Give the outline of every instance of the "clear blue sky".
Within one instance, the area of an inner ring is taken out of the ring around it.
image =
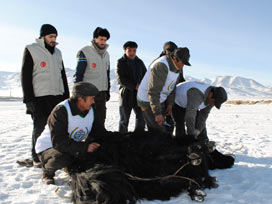
[[[133,1],[117,0],[98,1],[88,0],[77,1],[67,0],[46,1],[34,0],[23,1],[19,0],[1,1],[0,14],[0,71],[20,71],[24,46],[31,43],[39,36],[40,26],[45,23],[50,23],[57,28],[59,35],[57,39],[59,43],[58,47],[62,50],[65,66],[75,70],[76,64],[76,53],[82,47],[88,44],[92,39],[93,30],[98,26],[107,28],[112,35],[108,42],[111,59],[111,68],[113,69],[117,59],[123,55],[122,45],[129,40],[135,41],[139,44],[137,55],[148,65],[162,50],[163,42],[171,40],[181,47],[189,47],[191,54],[191,67],[184,67],[184,74],[201,79],[227,75],[251,78],[265,85],[272,85],[272,1],[268,0],[172,0],[165,1],[157,0],[137,0]]]

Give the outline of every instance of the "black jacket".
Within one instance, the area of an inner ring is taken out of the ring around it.
[[[87,153],[88,145],[92,142],[98,142],[103,141],[103,137],[105,139],[110,132],[106,131],[104,127],[100,123],[96,116],[95,109],[94,112],[94,120],[93,124],[92,129],[85,142],[77,142],[70,138],[68,132],[68,116],[66,108],[63,106],[56,106],[54,110],[53,110],[48,118],[48,125],[50,130],[52,143],[54,148],[59,151],[64,153],[68,153],[72,155],[77,156]],[[88,111],[81,112],[77,107],[76,102],[69,99],[69,104],[71,109],[72,115],[77,115],[86,116],[88,113]]]
[[[136,107],[137,105],[137,93],[136,86],[139,85],[146,72],[146,68],[142,60],[137,57],[137,55],[133,62],[133,60],[131,60],[124,55],[124,56],[117,61],[116,72],[119,88],[119,98],[120,106],[129,106]]]
[[[23,93],[23,101],[24,103],[33,102],[37,99],[36,98],[34,94],[32,78],[33,74],[33,67],[34,65],[32,57],[30,53],[26,47],[25,49],[23,59],[23,63],[21,73],[21,82]],[[61,72],[64,88],[63,100],[69,98],[69,91],[66,74],[65,72],[64,65],[63,68]]]

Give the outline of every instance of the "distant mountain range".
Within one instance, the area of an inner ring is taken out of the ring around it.
[[[244,99],[248,100],[253,99],[272,99],[272,86],[266,87],[252,79],[245,78],[237,76],[220,76],[210,79],[203,79],[203,80],[195,78],[189,76],[185,76],[187,81],[199,81],[203,82],[208,83],[214,86],[223,86],[228,93],[229,99],[233,100],[238,99]],[[0,71],[0,96],[6,96],[21,97],[22,93],[20,79],[20,72],[12,72]],[[111,92],[118,92],[117,80],[115,75],[114,70],[111,70]],[[73,83],[73,76],[76,70],[66,68],[66,73],[70,89],[71,90]]]

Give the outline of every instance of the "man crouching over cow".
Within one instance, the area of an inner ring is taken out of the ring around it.
[[[99,92],[97,88],[93,84],[85,82],[79,82],[74,84],[71,98],[64,101],[56,106],[50,115],[45,129],[42,134],[38,139],[35,148],[43,167],[42,172],[42,182],[45,184],[54,184],[54,177],[57,170],[70,166],[78,158],[84,157],[88,153],[93,152],[101,145],[93,141],[100,135],[105,135],[106,131],[104,127],[99,123],[92,105],[94,104],[94,98]]]
[[[186,135],[192,136],[196,139],[208,139],[207,135],[206,126],[206,121],[211,110],[214,106],[219,110],[221,106],[227,99],[227,93],[223,87],[214,87],[209,84],[195,81],[179,83],[176,87],[176,91],[175,104],[173,108],[173,116],[175,120],[176,124],[176,137],[182,140]],[[187,134],[185,130],[185,126],[187,130]]]
[[[232,156],[224,155],[219,152],[215,149],[215,142],[210,142],[207,135],[206,122],[207,119],[211,110],[215,106],[218,110],[223,103],[227,101],[227,93],[223,87],[216,87],[209,84],[195,81],[188,82],[184,82],[177,84],[176,89],[175,104],[173,108],[173,116],[175,121],[176,127],[176,139],[182,142],[196,141],[205,143],[210,150],[210,155],[208,153],[209,169],[213,169],[220,168],[220,169],[229,168],[234,164],[234,159]]]

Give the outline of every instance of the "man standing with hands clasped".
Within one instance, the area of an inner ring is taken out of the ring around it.
[[[50,113],[55,106],[60,102],[69,97],[69,92],[66,75],[63,63],[61,51],[56,47],[57,43],[56,41],[58,33],[55,27],[49,24],[43,24],[40,30],[40,36],[35,43],[26,46],[24,53],[23,62],[21,73],[21,81],[23,92],[23,101],[26,105],[27,110],[27,114],[31,114],[33,122],[32,143],[32,159],[26,159],[22,161],[17,161],[20,165],[27,166],[41,167],[41,164],[35,150],[35,144],[37,139],[43,131]]]
[[[128,133],[128,127],[131,111],[133,108],[136,118],[135,131],[144,131],[145,126],[145,122],[142,113],[141,109],[137,106],[137,93],[139,85],[146,72],[146,68],[142,60],[136,56],[137,46],[138,48],[137,42],[129,41],[124,44],[123,48],[125,53],[122,58],[117,61],[116,70],[116,74],[118,82],[119,88],[119,100],[120,104],[119,109],[120,114],[119,131],[121,133]]]
[[[75,78],[75,82],[79,82],[81,81],[88,82],[94,84],[98,88],[99,92],[95,99],[95,108],[97,109],[100,120],[103,125],[105,124],[106,114],[106,103],[110,98],[110,61],[109,54],[107,51],[109,45],[105,43],[109,40],[110,34],[106,28],[97,27],[93,33],[93,39],[90,44],[91,45],[86,46],[79,51],[77,55],[78,63],[76,68],[76,72],[74,76]]]

